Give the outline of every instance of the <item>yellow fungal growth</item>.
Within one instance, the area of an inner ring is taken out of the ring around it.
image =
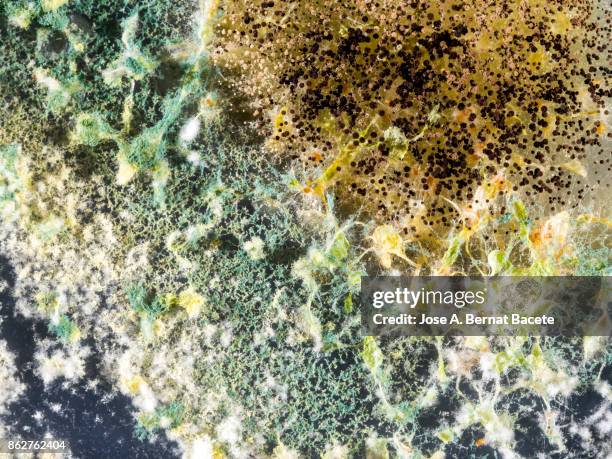
[[[19,28],[24,29],[28,29],[30,25],[34,15],[34,11],[29,7],[24,7],[18,9],[11,14],[9,18],[9,23]]]
[[[196,317],[200,314],[201,310],[205,303],[205,301],[203,297],[193,289],[189,287],[189,289],[183,291],[178,295],[178,299],[177,303],[179,307],[183,308],[187,313],[190,318]]]
[[[42,0],[41,4],[44,11],[48,11],[48,12],[57,10],[58,9],[68,3],[71,0]]]
[[[300,456],[282,443],[275,447],[272,454],[271,459],[298,459]]]
[[[268,145],[271,150],[277,150],[287,136],[289,136],[292,131],[291,122],[286,108],[283,107],[272,113],[272,134],[269,139]]]
[[[546,74],[554,69],[554,65],[547,51],[539,44],[534,52],[530,53],[527,58],[527,62],[531,65],[531,70],[533,74],[540,75]]]
[[[597,223],[605,225],[609,228],[612,228],[612,222],[611,220],[604,217],[598,216],[591,214],[583,214],[579,216],[578,215],[577,222],[580,223]]]
[[[562,164],[559,166],[567,170],[583,177],[587,177],[587,172],[585,167],[584,166],[579,160],[575,159],[574,159],[570,161]]]
[[[125,185],[130,182],[133,177],[137,173],[138,169],[129,162],[126,159],[125,155],[119,154],[118,157],[118,169],[116,179],[118,185]]]
[[[80,339],[82,335],[80,329],[76,326],[71,328],[70,333],[68,337],[68,342],[71,343],[77,343]]]
[[[123,129],[124,133],[129,133],[133,117],[133,112],[134,102],[131,93],[124,101],[123,107],[122,118]]]
[[[198,19],[199,23],[199,33],[201,48],[200,52],[205,51],[213,37],[214,28],[215,24],[215,20],[218,14],[219,4],[219,0],[200,0],[199,3],[200,10]]]
[[[381,265],[384,269],[391,269],[393,262],[393,257],[397,257],[405,261],[414,266],[416,264],[405,255],[404,246],[404,242],[397,229],[390,225],[381,225],[376,228],[371,236],[372,244],[372,249],[378,258]]]
[[[599,122],[596,127],[596,131],[599,136],[602,137],[604,136],[607,130],[607,127],[605,123],[603,122]]]
[[[551,27],[552,32],[556,34],[565,34],[569,32],[572,28],[570,15],[563,11],[558,11],[554,16],[552,20]]]
[[[134,395],[138,394],[143,386],[147,384],[146,383],[144,379],[140,375],[136,375],[129,379],[124,382],[125,386],[130,393]]]

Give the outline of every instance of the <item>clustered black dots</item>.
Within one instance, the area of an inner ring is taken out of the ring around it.
[[[413,231],[415,218],[424,226],[452,225],[454,208],[448,201],[464,205],[473,200],[479,187],[493,182],[499,195],[514,193],[546,202],[552,210],[577,203],[595,184],[587,185],[576,167],[596,162],[610,170],[610,160],[603,143],[610,134],[605,122],[608,115],[606,104],[611,96],[609,62],[610,13],[596,8],[596,3],[583,0],[554,0],[549,2],[487,1],[381,1],[362,2],[326,2],[324,6],[309,2],[229,2],[219,29],[219,62],[241,68],[237,89],[255,96],[261,114],[282,108],[282,120],[275,125],[271,134],[275,147],[303,162],[314,178],[333,163],[335,170],[323,185],[333,187],[338,195],[372,209],[379,219],[404,222],[405,228]],[[261,116],[263,128],[270,128],[269,117]],[[414,202],[425,203],[426,211]]]

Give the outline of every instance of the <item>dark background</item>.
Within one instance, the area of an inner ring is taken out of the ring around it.
[[[0,338],[6,341],[9,349],[14,355],[19,379],[27,387],[18,400],[8,406],[7,414],[1,417],[0,421],[14,437],[6,439],[41,439],[48,431],[55,439],[67,441],[75,458],[171,458],[180,457],[177,445],[162,434],[155,442],[141,441],[134,436],[136,422],[133,414],[134,410],[129,398],[113,390],[112,385],[101,376],[99,358],[94,351],[88,358],[85,379],[64,389],[60,378],[45,388],[41,379],[36,376],[33,366],[35,341],[49,336],[46,324],[25,318],[14,311],[14,301],[11,295],[13,283],[13,274],[10,266],[5,258],[0,257],[0,278],[8,282],[9,288],[0,294]],[[86,382],[94,378],[100,381],[95,389],[88,388]],[[52,404],[60,404],[62,408],[58,413],[51,410]],[[32,416],[37,412],[42,412],[42,420],[38,421]]]

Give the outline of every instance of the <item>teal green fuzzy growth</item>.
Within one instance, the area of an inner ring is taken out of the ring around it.
[[[183,422],[185,415],[185,410],[181,403],[174,401],[170,403],[156,408],[153,413],[143,413],[138,416],[137,423],[135,431],[135,435],[138,439],[143,440],[149,439],[162,429],[173,429],[177,427]]]
[[[190,36],[189,23],[197,5],[193,2],[161,0],[149,4],[143,8],[138,1],[119,2],[115,0],[41,0],[37,1],[13,0],[0,4],[0,15],[6,17],[6,25],[0,32],[7,51],[0,59],[0,72],[11,91],[21,90],[20,96],[28,95],[37,98],[33,78],[21,79],[22,75],[30,72],[23,62],[34,62],[37,68],[47,69],[50,76],[60,81],[66,81],[74,77],[87,97],[77,97],[72,102],[76,111],[88,111],[94,108],[104,107],[114,115],[113,120],[120,119],[121,104],[112,104],[115,97],[120,101],[124,99],[132,81],[140,81],[146,83],[135,92],[136,109],[149,111],[152,101],[159,97],[150,85],[153,81],[165,78],[164,72],[169,62],[168,56],[160,56],[165,48]],[[115,36],[109,36],[108,32],[116,29],[120,32]],[[16,58],[15,52],[23,53],[21,60]],[[31,40],[32,32],[36,34],[36,40]],[[86,62],[78,61],[86,56]]]
[[[75,128],[73,132],[73,140],[79,144],[91,147],[95,147],[105,140],[114,140],[117,135],[116,131],[104,120],[100,114],[96,113],[81,113],[75,120]]]
[[[188,24],[197,6],[191,2],[158,1],[141,9],[138,2],[74,0],[41,0],[36,2],[12,1],[0,5],[0,16],[7,15],[7,27],[0,30],[0,39],[6,46],[7,52],[0,56],[0,86],[9,101],[13,100],[21,107],[40,108],[27,116],[29,121],[47,126],[50,117],[59,121],[57,136],[72,139],[73,149],[115,148],[118,184],[125,185],[136,173],[143,172],[149,175],[158,205],[164,206],[164,189],[169,173],[168,158],[176,153],[176,125],[186,104],[192,103],[205,92],[203,74],[209,71],[204,62],[184,63],[171,57],[167,50],[176,43],[189,38],[191,31],[175,24]],[[110,37],[100,31],[115,30],[119,26],[120,36]],[[14,107],[4,107],[8,114]],[[31,41],[32,31],[37,40]],[[26,67],[24,61],[35,65]]]
[[[78,337],[80,333],[77,325],[66,315],[61,315],[57,323],[50,323],[48,327],[50,333],[54,334],[58,339],[65,343],[74,342]]]
[[[406,426],[390,418],[379,406],[378,388],[362,358],[358,311],[346,300],[356,289],[363,266],[359,260],[360,248],[354,241],[358,225],[339,226],[331,211],[324,213],[325,225],[305,225],[297,211],[297,204],[284,179],[266,159],[239,147],[237,140],[210,126],[198,142],[198,148],[206,153],[197,167],[184,164],[175,166],[166,186],[166,208],[155,206],[151,191],[136,181],[137,193],[120,192],[120,198],[136,220],[129,222],[117,221],[128,250],[146,239],[151,255],[151,271],[146,274],[146,288],[140,283],[128,293],[133,310],[146,311],[151,303],[150,292],[178,292],[190,286],[206,297],[206,309],[198,319],[198,329],[215,328],[232,338],[226,343],[215,340],[198,342],[193,373],[199,389],[189,407],[194,414],[207,410],[209,393],[228,393],[212,418],[222,419],[231,406],[238,405],[248,414],[243,424],[246,436],[265,436],[272,446],[278,441],[305,454],[322,452],[335,438],[357,454],[363,440],[378,425]],[[251,252],[252,241],[258,241],[259,252]],[[285,400],[277,392],[280,387],[287,391]]]
[[[149,320],[154,320],[169,312],[173,305],[172,300],[165,297],[153,295],[141,284],[137,284],[128,288],[127,292],[127,296],[132,309],[143,317]]]
[[[20,148],[15,143],[10,145],[0,146],[0,206],[2,206],[2,202],[12,200],[14,197],[18,180],[18,175],[16,167]]]

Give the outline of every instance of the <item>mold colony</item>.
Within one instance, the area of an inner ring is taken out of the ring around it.
[[[515,194],[536,201],[552,212],[575,205],[592,189],[583,179],[592,163],[597,163],[600,171],[609,172],[609,159],[604,153],[601,140],[610,136],[605,101],[610,97],[605,38],[610,33],[610,13],[583,1],[546,1],[404,2],[374,1],[311,3],[307,2],[241,1],[225,2],[218,32],[217,62],[239,74],[234,78],[236,90],[254,98],[253,106],[263,131],[269,136],[268,147],[303,163],[303,192],[323,195],[328,189],[384,222],[392,222],[415,239],[448,229],[461,220],[459,207],[486,207],[488,212],[503,215],[506,211],[501,195]]]
[[[82,0],[33,2],[12,0],[0,4],[2,51],[0,59],[0,249],[14,267],[16,312],[50,329],[51,338],[34,342],[29,367],[42,381],[74,391],[99,384],[80,371],[89,352],[99,361],[113,391],[131,397],[137,437],[154,438],[163,431],[179,443],[185,457],[245,458],[458,457],[493,455],[508,457],[610,455],[610,341],[605,338],[499,337],[363,337],[357,298],[362,274],[610,275],[610,221],[605,213],[610,144],[609,6],[592,2],[456,2],[270,1]],[[245,105],[253,110],[256,130],[243,126]],[[13,374],[11,358],[4,358],[8,373]]]

